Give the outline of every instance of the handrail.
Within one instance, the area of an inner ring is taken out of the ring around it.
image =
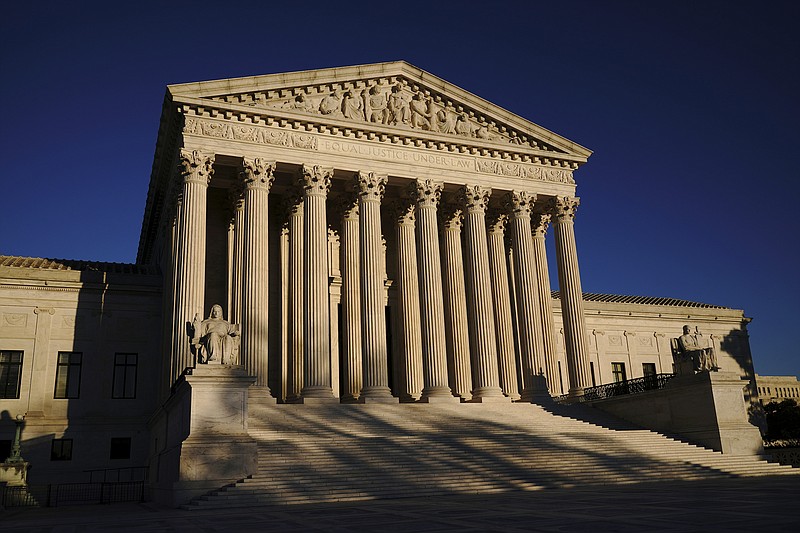
[[[663,373],[617,382],[605,384],[584,389],[582,395],[578,396],[561,395],[553,398],[555,402],[562,402],[581,403],[588,402],[626,395],[661,389],[665,386],[668,381],[675,377],[675,374],[667,373]]]

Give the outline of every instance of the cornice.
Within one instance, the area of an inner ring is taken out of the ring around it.
[[[399,126],[366,122],[356,122],[319,115],[311,115],[274,108],[258,108],[250,106],[195,98],[181,98],[175,100],[179,112],[186,118],[190,117],[215,119],[248,126],[269,126],[300,133],[323,134],[346,139],[378,141],[398,146],[426,148],[456,155],[461,154],[497,158],[499,162],[516,163],[528,163],[575,171],[586,161],[586,157],[559,152],[539,150],[528,147],[484,139],[457,137]]]

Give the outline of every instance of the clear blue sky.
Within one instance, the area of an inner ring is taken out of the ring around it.
[[[7,2],[0,21],[0,99],[2,110],[0,183],[3,192],[0,254],[134,262],[165,85],[175,83],[403,59],[595,151],[576,177],[582,202],[576,228],[584,291],[677,297],[743,309],[754,320],[749,329],[756,368],[759,374],[798,374],[800,367],[797,339],[800,245],[798,153],[800,149],[800,1],[649,1],[394,2],[202,2]]]

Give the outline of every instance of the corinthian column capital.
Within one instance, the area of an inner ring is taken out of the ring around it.
[[[498,233],[502,234],[505,230],[506,225],[508,221],[508,215],[496,209],[490,209],[486,215],[486,222],[489,233]]]
[[[179,159],[179,167],[182,177],[185,182],[195,182],[208,185],[213,174],[214,154],[206,154],[198,150],[193,150],[181,149]]]
[[[551,215],[547,214],[537,214],[532,216],[532,232],[533,236],[538,237],[545,237],[551,220]]]
[[[440,200],[443,187],[443,183],[441,182],[429,179],[423,179],[421,180],[417,180],[415,184],[412,184],[412,191],[417,202],[420,207],[437,207]]]
[[[333,168],[327,168],[320,165],[308,165],[304,164],[302,167],[301,180],[300,185],[304,188],[307,195],[326,196],[330,188],[331,176],[333,172]]]
[[[274,180],[275,161],[267,161],[260,158],[244,158],[241,173],[242,180],[246,189],[257,188],[269,190]]]
[[[574,218],[578,207],[580,203],[580,199],[576,197],[556,196],[550,200],[549,207],[550,212],[557,222],[575,219]]]
[[[400,225],[415,225],[415,204],[412,198],[406,197],[399,198],[393,199],[389,207],[389,212],[392,218]]]
[[[490,198],[492,190],[488,188],[477,185],[465,185],[459,192],[459,198],[468,212],[479,212],[484,213],[488,207],[489,198]]]
[[[444,202],[438,212],[440,222],[443,228],[447,230],[460,230],[463,224],[463,210],[460,205],[450,202]]]
[[[530,217],[532,212],[533,206],[538,195],[524,191],[519,191],[515,190],[507,194],[504,199],[504,205],[515,218],[524,217]]]
[[[387,179],[387,175],[381,175],[370,172],[364,172],[360,171],[356,173],[357,188],[358,194],[364,201],[375,201],[380,202],[383,197]]]

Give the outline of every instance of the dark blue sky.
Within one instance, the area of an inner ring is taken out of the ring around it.
[[[798,230],[800,82],[800,1],[670,1],[444,2],[244,2],[233,0],[222,2],[11,2],[4,6],[0,23],[0,98],[2,109],[0,185],[3,191],[0,254],[134,262],[164,92],[166,84],[403,59],[595,151],[576,177],[582,202],[576,226],[584,291],[676,297],[744,309],[754,320],[749,329],[756,368],[759,374],[798,374],[800,367],[795,328],[800,327],[798,264],[800,249]]]

